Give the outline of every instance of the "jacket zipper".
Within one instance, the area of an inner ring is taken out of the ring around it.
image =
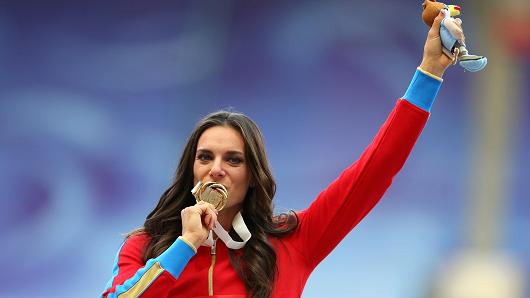
[[[209,296],[213,296],[213,273],[214,267],[216,260],[216,243],[217,239],[215,239],[211,248],[211,252],[212,258],[211,265],[208,272],[208,284]]]

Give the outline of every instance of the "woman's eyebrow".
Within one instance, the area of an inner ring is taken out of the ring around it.
[[[197,153],[205,153],[212,154],[212,151],[207,149],[197,149]]]
[[[243,152],[236,150],[230,150],[225,153],[228,155],[244,155]]]
[[[238,150],[230,150],[224,153],[227,155],[244,155],[244,153]],[[208,149],[204,149],[200,148],[201,149],[197,149],[197,153],[201,153],[212,154],[214,153],[212,151]]]

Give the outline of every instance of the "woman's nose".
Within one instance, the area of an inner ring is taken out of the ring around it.
[[[209,173],[210,177],[211,177],[214,179],[219,179],[225,176],[226,173],[225,172],[223,168],[222,162],[218,160],[216,160],[212,165],[212,167]]]

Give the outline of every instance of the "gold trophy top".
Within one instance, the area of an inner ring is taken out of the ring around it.
[[[228,194],[227,190],[225,186],[219,183],[213,182],[203,182],[199,181],[190,192],[195,196],[197,202],[203,201],[212,204],[217,211],[221,211],[224,207],[228,199]]]

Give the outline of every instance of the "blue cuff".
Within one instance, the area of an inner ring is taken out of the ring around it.
[[[441,86],[441,81],[431,76],[430,76],[418,69],[417,69],[407,90],[403,98],[408,101],[420,108],[428,112],[430,112],[432,106],[436,96]]]
[[[163,268],[173,275],[174,278],[177,279],[191,258],[195,255],[195,251],[185,242],[182,239],[178,238],[166,251],[156,258],[160,263],[161,267]]]

